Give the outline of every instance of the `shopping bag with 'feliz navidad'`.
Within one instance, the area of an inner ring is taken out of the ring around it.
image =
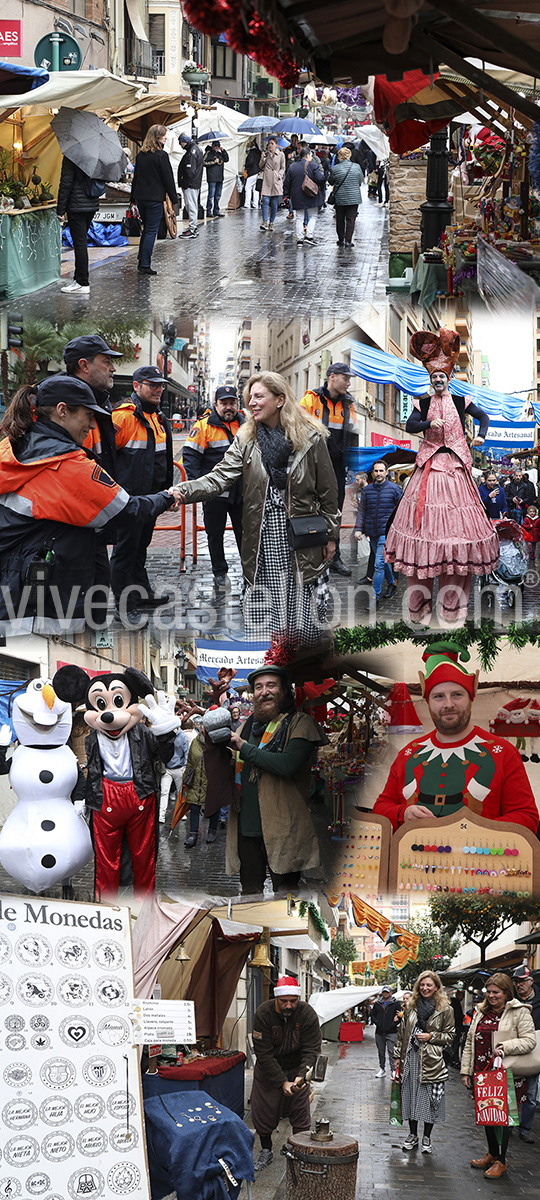
[[[399,1063],[395,1068],[392,1081],[390,1107],[390,1117],[389,1122],[391,1126],[402,1126],[401,1097],[401,1085],[399,1073]]]
[[[512,1070],[505,1070],[500,1056],[495,1056],[486,1070],[481,1071],[474,1076],[475,1117],[477,1125],[492,1126],[514,1126],[519,1124],[513,1076]]]

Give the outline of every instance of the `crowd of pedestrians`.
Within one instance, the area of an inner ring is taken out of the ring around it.
[[[376,190],[381,205],[388,204],[388,162],[380,162],[364,143],[346,142],[339,149],[329,146],[309,146],[294,135],[283,149],[272,135],[262,148],[255,138],[249,142],[240,171],[244,208],[261,208],[261,231],[273,233],[279,207],[287,208],[287,217],[294,220],[297,247],[314,245],[317,216],[327,205],[334,206],[338,247],[351,247],[359,206],[362,202],[362,184],[368,175],[377,179]],[[183,201],[189,224],[178,236],[182,240],[195,239],[198,235],[201,188],[205,171],[207,184],[206,220],[214,220],[224,215],[220,210],[225,165],[229,162],[229,155],[217,138],[203,149],[195,137],[185,132],[179,133],[178,142],[182,154],[175,181],[169,157],[164,148],[168,133],[166,126],[156,125],[149,129],[135,161],[130,199],[131,211],[142,220],[138,268],[145,276],[158,274],[151,264],[153,248],[163,216],[163,206],[167,199],[176,210]],[[68,164],[64,171],[59,198],[58,215],[70,214],[76,255],[75,279],[65,290],[77,292],[89,290],[86,231],[96,209],[96,202],[84,193]]]
[[[360,547],[369,544],[369,557],[366,571],[359,583],[372,585],[376,606],[391,599],[397,591],[398,572],[386,552],[389,531],[399,504],[410,483],[410,472],[401,472],[398,479],[382,459],[373,463],[369,472],[358,472],[352,487],[353,508],[356,514],[355,537]],[[506,520],[514,521],[520,526],[531,564],[535,561],[537,545],[540,541],[540,502],[537,497],[537,489],[527,472],[520,469],[504,472],[489,468],[475,484],[481,505],[492,528],[496,529],[498,522]],[[364,606],[366,611],[370,610],[369,600]],[[382,590],[386,580],[386,591]]]
[[[383,1079],[388,1069],[399,1092],[401,1120],[410,1129],[401,1147],[408,1152],[420,1149],[423,1154],[433,1154],[432,1131],[435,1125],[445,1121],[445,1087],[451,1067],[459,1070],[463,1085],[473,1091],[476,1076],[491,1069],[496,1054],[511,1067],[519,1112],[518,1137],[526,1143],[535,1143],[532,1129],[536,1108],[539,1078],[536,1030],[540,1030],[540,989],[527,965],[522,964],[510,974],[500,970],[487,979],[484,991],[474,995],[472,1007],[465,1008],[465,992],[460,987],[449,997],[438,975],[430,970],[420,973],[411,991],[395,995],[390,985],[384,984],[378,997],[369,1007],[369,1020],[374,1025],[379,1064],[377,1078]],[[471,1168],[483,1170],[487,1180],[497,1180],[506,1174],[510,1126],[502,1123],[484,1126],[487,1146],[486,1152],[481,1158],[471,1160]]]

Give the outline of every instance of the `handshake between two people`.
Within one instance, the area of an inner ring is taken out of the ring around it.
[[[173,512],[177,512],[183,504],[187,503],[187,498],[180,487],[177,484],[168,489],[170,495],[174,496],[174,502],[169,511]]]

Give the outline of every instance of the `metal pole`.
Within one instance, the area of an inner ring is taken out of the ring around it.
[[[50,39],[52,54],[52,70],[56,72],[60,71],[60,45],[64,39],[57,33],[53,33],[50,35]]]

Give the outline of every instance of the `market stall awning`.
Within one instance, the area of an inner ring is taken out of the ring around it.
[[[351,344],[351,367],[362,379],[373,382],[388,384],[392,383],[407,395],[421,396],[427,393],[430,385],[429,375],[421,365],[413,363],[354,340]],[[454,378],[450,382],[450,393],[461,396],[469,396],[493,418],[501,417],[508,421],[520,420],[524,404],[524,397],[502,394],[489,388],[479,387],[467,381]]]
[[[143,96],[135,102],[98,113],[112,128],[121,130],[124,135],[137,143],[142,143],[148,129],[154,124],[159,124],[167,127],[187,117],[186,107],[191,99],[191,91],[186,84],[185,91],[178,93],[161,93]]]
[[[376,983],[371,987],[347,987],[326,992],[319,992],[312,994],[309,1000],[309,1004],[316,1012],[320,1025],[324,1025],[331,1020],[362,1003],[368,998],[378,995],[381,991],[381,986]]]
[[[87,108],[93,111],[106,108],[112,108],[134,102],[142,92],[142,85],[130,83],[113,75],[103,68],[95,71],[51,72],[48,81],[34,91],[6,96],[0,96],[0,116],[16,109],[23,108],[33,115],[49,115],[50,110],[62,107]]]
[[[443,63],[460,70],[466,78],[472,78],[474,69],[468,60],[473,58],[495,66],[540,75],[540,25],[532,4],[527,12],[514,0],[492,0],[487,10],[484,3],[459,0],[428,0],[402,7],[407,11],[397,14],[395,6],[372,0],[316,0],[257,0],[258,11],[277,38],[284,35],[283,24],[296,44],[303,46],[305,61],[311,57],[318,78],[324,82],[350,81],[355,84],[364,84],[369,75],[380,74],[398,80],[405,71],[420,69],[429,74]],[[241,0],[241,8],[251,11],[251,0]]]

